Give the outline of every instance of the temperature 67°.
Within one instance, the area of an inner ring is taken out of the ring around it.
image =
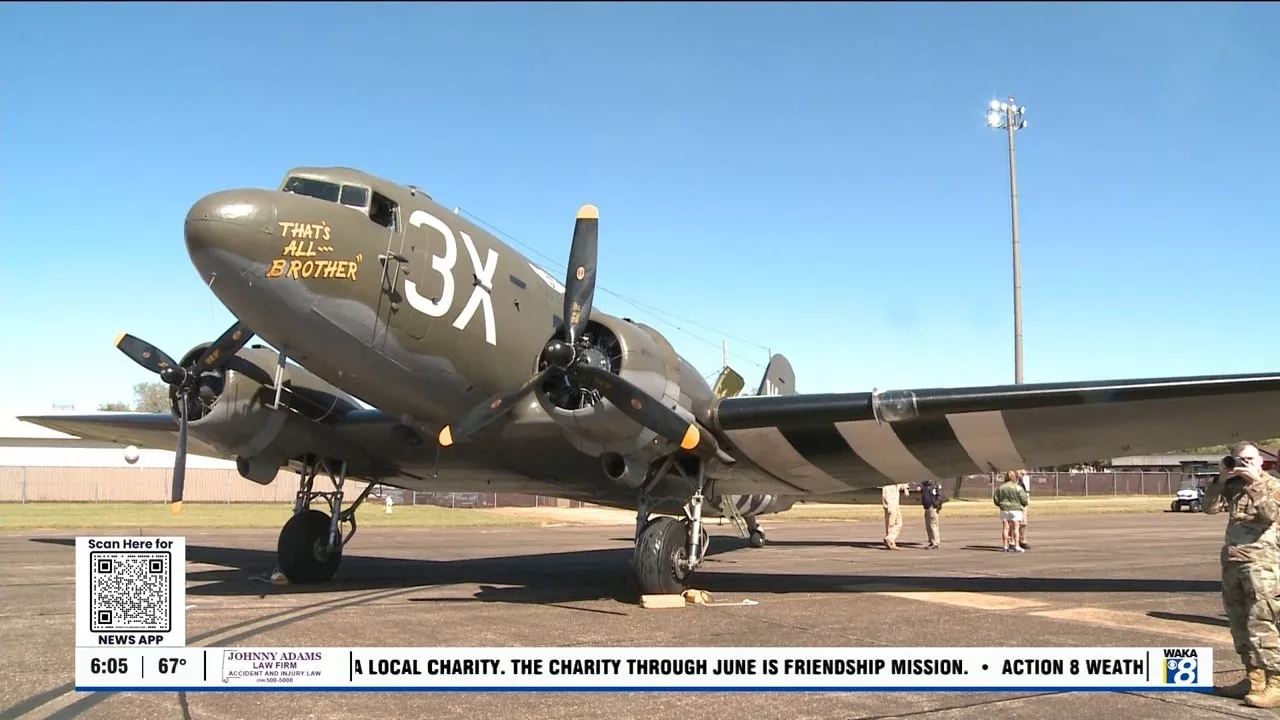
[[[186,658],[160,658],[158,662],[158,671],[162,674],[168,674],[175,673],[178,668],[187,664]]]

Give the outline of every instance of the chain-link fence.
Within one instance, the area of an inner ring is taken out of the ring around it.
[[[1192,481],[1193,475],[1178,471],[1107,471],[1070,473],[1066,472],[1028,473],[1031,483],[1031,496],[1036,497],[1081,497],[1123,495],[1173,495],[1183,483]],[[953,481],[952,497],[977,499],[990,496],[1003,480],[1001,473],[964,476]]]

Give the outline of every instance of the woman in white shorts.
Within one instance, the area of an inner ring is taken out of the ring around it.
[[[1025,510],[1000,510],[1000,516],[1003,526],[1002,540],[1004,548],[1007,550],[1016,544],[1020,545],[1019,541],[1022,527],[1025,520]]]
[[[1020,470],[1011,470],[1006,472],[1004,481],[993,493],[993,502],[999,508],[1002,525],[1002,549],[1006,552],[1025,552],[1022,544],[1021,531],[1025,517],[1025,510],[1029,503],[1029,495],[1021,483],[1021,479],[1024,473]]]

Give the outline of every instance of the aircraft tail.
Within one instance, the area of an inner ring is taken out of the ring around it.
[[[757,391],[757,395],[792,395],[796,394],[794,370],[788,360],[782,354],[774,354],[771,358]]]

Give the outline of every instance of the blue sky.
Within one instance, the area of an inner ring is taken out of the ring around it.
[[[734,365],[754,388],[770,349],[792,359],[801,392],[1005,383],[1013,380],[1012,300],[1006,137],[984,125],[986,103],[1013,93],[1027,108],[1028,129],[1017,134],[1026,382],[1277,370],[1280,346],[1267,321],[1277,260],[1279,99],[1271,92],[1280,62],[1274,39],[1280,8],[1263,4],[605,4],[75,4],[0,7],[0,293],[9,351],[0,354],[0,406],[28,411],[130,398],[133,383],[154,379],[111,346],[117,332],[130,331],[177,355],[221,332],[233,320],[201,283],[182,245],[182,217],[197,197],[220,188],[276,185],[290,166],[343,164],[417,186],[517,239],[531,259],[562,275],[577,206],[590,201],[601,207],[600,286],[695,323],[644,310],[602,291],[596,306],[654,324],[705,374],[718,370],[725,333]]]

